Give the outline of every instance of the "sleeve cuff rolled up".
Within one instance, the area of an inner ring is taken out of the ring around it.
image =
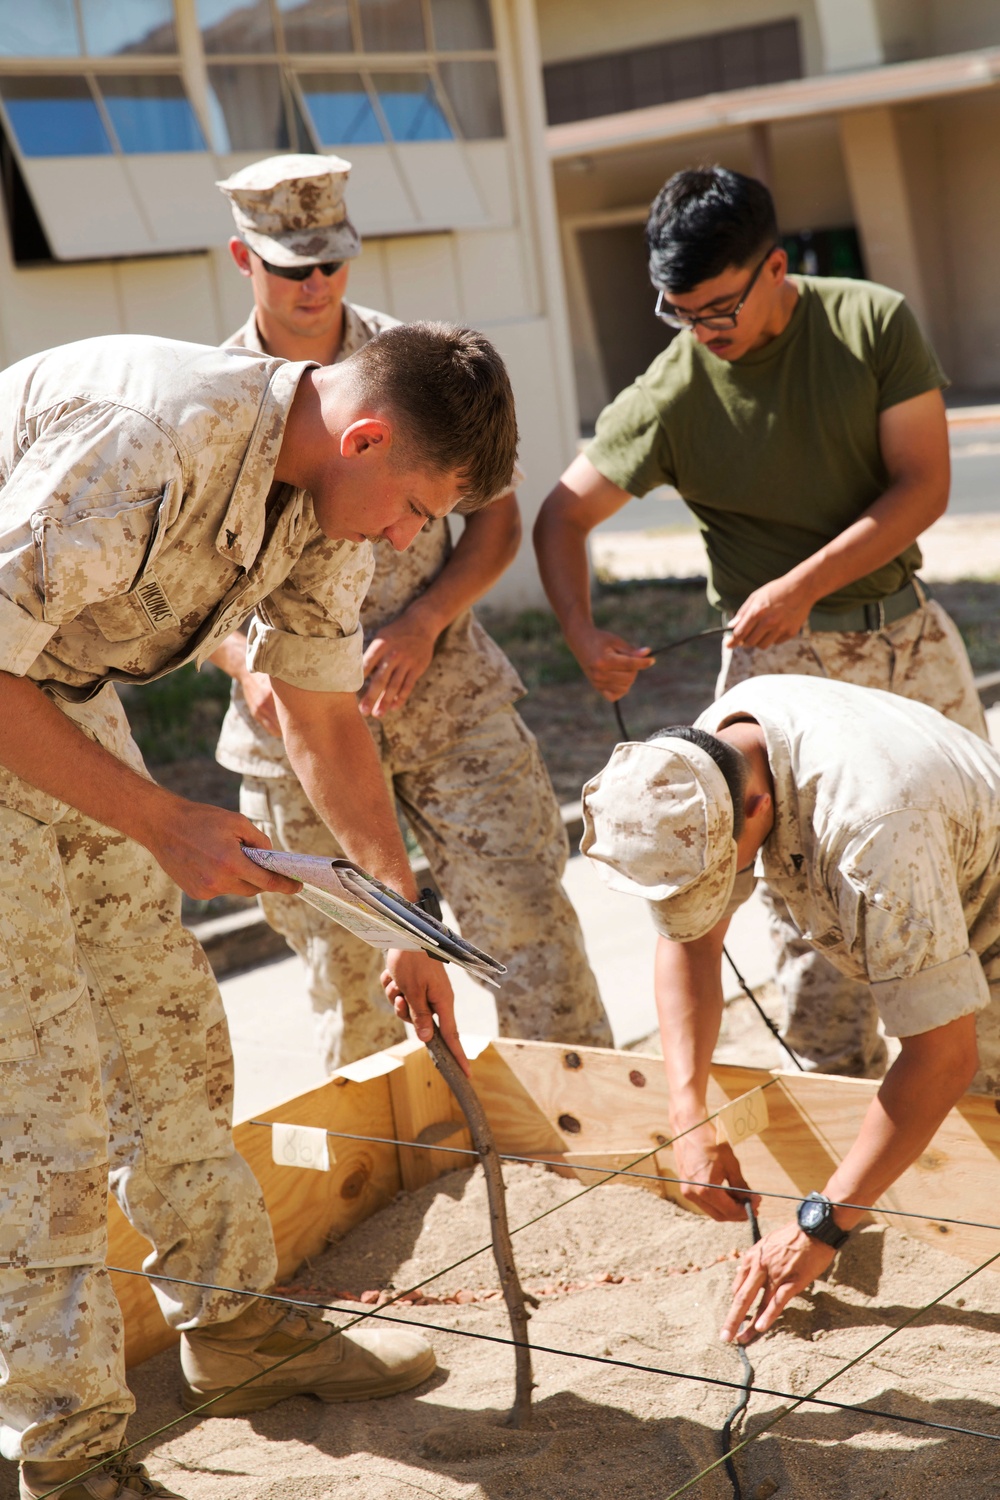
[[[0,596],[0,669],[16,676],[25,676],[36,659],[45,649],[58,627],[35,619],[5,596]]]
[[[903,978],[872,983],[871,991],[887,1034],[899,1037],[919,1035],[985,1008],[990,1002],[989,987],[978,956],[970,950],[952,959]]]
[[[357,692],[363,685],[363,635],[360,626],[351,635],[338,637],[307,637],[285,632],[263,624],[255,617],[249,628],[247,644],[247,663],[251,670],[270,675],[304,690],[334,692]]]

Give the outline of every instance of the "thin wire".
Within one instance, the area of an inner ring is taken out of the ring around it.
[[[725,634],[729,630],[727,625],[707,628],[684,637],[672,640],[650,650],[649,655],[655,657],[660,654],[703,638]],[[616,700],[612,705],[619,731],[624,742],[630,739],[620,706],[620,702]]]
[[[768,1386],[754,1385],[758,1394],[875,1417],[904,1424],[930,1428],[1000,1442],[1000,1434],[935,1421],[931,1419],[897,1414],[880,1409],[807,1394],[801,1396]],[[744,1382],[644,1364],[531,1342],[531,1348],[537,1352],[644,1373],[650,1373],[685,1381],[739,1391],[744,1390]],[[384,1311],[391,1301],[378,1308],[367,1309],[351,1321],[333,1329],[333,1333],[345,1331],[362,1319],[371,1318],[429,1332],[494,1343],[506,1347],[519,1347],[518,1342],[506,1336],[431,1322],[411,1316],[400,1316]],[[353,1311],[338,1305],[343,1299],[330,1303],[312,1301],[269,1292],[248,1292],[244,1289],[160,1275],[140,1269],[108,1266],[108,1270],[142,1278],[255,1297],[293,1307],[341,1314]],[[134,1447],[158,1435],[153,1433],[130,1446]],[[196,1413],[189,1412],[169,1425],[173,1425]]]
[[[726,1418],[721,1431],[721,1443],[725,1469],[733,1489],[734,1500],[744,1500],[741,1483],[730,1452],[731,1433],[733,1425],[747,1409],[755,1376],[755,1372],[744,1345],[738,1343],[736,1348],[743,1367],[744,1377],[740,1399]],[[752,1203],[747,1200],[745,1207],[753,1244],[759,1243],[761,1237],[759,1225]]]
[[[758,1015],[800,1072],[807,1071],[796,1054],[785,1041],[776,1025],[766,1013],[752,990],[740,972],[727,948],[723,945],[722,952],[745,996],[750,1000]]]
[[[771,1430],[801,1404],[812,1399],[830,1384],[876,1351],[905,1328],[911,1325],[931,1309],[1000,1259],[1000,1251],[997,1252],[921,1308],[916,1310],[896,1326],[815,1386],[803,1396],[793,1398],[791,1405],[765,1421],[756,1431],[745,1438],[733,1449],[730,1456],[740,1452],[765,1433]],[[721,1457],[671,1493],[665,1500],[674,1500],[686,1492],[725,1462]]]
[[[703,1187],[736,1192],[742,1200],[747,1194],[784,1201],[800,1203],[802,1195],[750,1187],[743,1189],[728,1190],[717,1183],[635,1171],[627,1167],[612,1168],[573,1161],[573,1171],[604,1174],[606,1180],[613,1176],[679,1186]],[[923,1213],[912,1210],[856,1203],[845,1200],[831,1200],[832,1205],[886,1216],[912,1219],[926,1222],[999,1232],[1000,1224]],[[459,1148],[424,1142],[330,1130],[325,1131],[332,1138],[467,1156],[479,1155],[471,1148]],[[501,1161],[547,1166],[561,1165],[558,1159],[509,1153],[497,1153]],[[244,1123],[271,1129],[275,1122],[252,1118]],[[668,1148],[678,1137],[674,1137],[658,1145],[647,1156]],[[772,1086],[780,1080],[773,1078],[758,1087],[762,1090]],[[715,1117],[709,1116],[702,1124]]]

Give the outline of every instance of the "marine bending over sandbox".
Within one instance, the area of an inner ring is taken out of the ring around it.
[[[726,693],[689,729],[667,729],[644,744],[620,743],[607,766],[584,787],[584,850],[613,889],[647,898],[657,932],[656,993],[675,1134],[705,1119],[708,1072],[722,1012],[721,953],[729,919],[762,875],[787,904],[801,936],[847,976],[870,984],[887,1034],[900,1037],[901,1051],[879,1088],[853,1146],[826,1182],[802,1201],[796,1220],[773,1231],[744,1256],[721,1337],[745,1340],[770,1328],[791,1299],[827,1268],[865,1211],[836,1204],[873,1204],[928,1145],[947,1112],[966,1090],[1000,1093],[1000,753],[923,704],[855,685],[790,675],[755,678]],[[704,1126],[675,1142],[679,1178],[718,1186],[689,1187],[685,1195],[715,1219],[741,1219],[748,1188],[735,1153]],[[739,1329],[759,1292],[764,1296],[749,1328]]]
[[[203,661],[251,609],[250,664],[271,675],[290,761],[350,856],[409,898],[418,894],[377,758],[355,698],[363,678],[359,609],[372,572],[371,538],[403,550],[428,520],[486,503],[510,486],[517,442],[512,393],[500,356],[477,332],[419,323],[388,331],[343,365],[327,368],[152,338],[100,338],[34,355],[0,375],[0,480],[2,488],[0,711],[0,1049],[5,1105],[0,1127],[0,1312],[5,1380],[0,1391],[0,1452],[21,1462],[21,1500],[61,1487],[63,1500],[172,1494],[118,1450],[134,1403],[124,1378],[121,1317],[105,1266],[107,1184],[153,1250],[145,1263],[165,1317],[182,1335],[183,1396],[189,1405],[263,1372],[294,1351],[300,1357],[213,1408],[224,1416],[308,1391],[333,1401],[405,1390],[429,1376],[435,1358],[421,1337],[405,1332],[330,1336],[328,1324],[205,1285],[266,1290],[277,1272],[273,1237],[258,1186],[231,1141],[232,1057],[220,994],[199,945],[181,925],[179,885],[195,896],[296,890],[296,885],[252,865],[240,848],[269,842],[247,818],[176,797],[149,780],[112,683],[149,681],[191,660]],[[388,951],[386,968],[425,1040],[439,1027],[461,1059],[450,985],[441,966],[421,953]]]

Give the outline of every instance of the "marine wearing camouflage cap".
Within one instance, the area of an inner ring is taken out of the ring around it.
[[[240,236],[264,261],[279,267],[290,268],[353,258],[361,253],[361,238],[348,217],[343,195],[352,164],[336,155],[278,155],[254,163],[216,184],[229,200]]]

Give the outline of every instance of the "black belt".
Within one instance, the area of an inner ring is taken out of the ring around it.
[[[920,580],[910,582],[897,592],[881,600],[869,602],[843,611],[818,609],[811,611],[808,620],[808,627],[810,631],[877,632],[922,607],[930,592]]]
[[[914,579],[894,594],[881,599],[842,610],[815,609],[810,612],[805,629],[816,632],[831,631],[865,633],[875,633],[920,608],[932,594],[923,580]],[[723,606],[723,621],[727,626],[737,612],[738,607]]]

